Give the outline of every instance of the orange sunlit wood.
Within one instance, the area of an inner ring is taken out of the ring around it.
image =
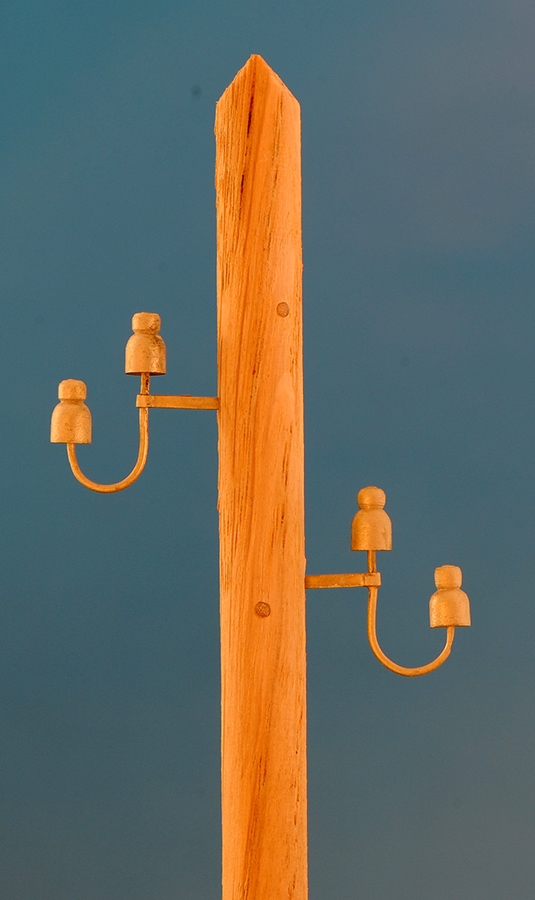
[[[218,102],[216,118],[216,187],[217,191],[220,473],[219,480],[221,586],[223,896],[223,900],[305,900],[307,895],[305,659],[305,597],[303,399],[302,390],[300,108],[295,98],[261,58],[253,55]]]

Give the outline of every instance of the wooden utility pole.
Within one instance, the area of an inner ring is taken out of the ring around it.
[[[371,649],[384,666],[403,676],[418,676],[436,669],[449,655],[456,626],[470,625],[469,597],[461,590],[462,572],[456,565],[435,569],[436,591],[430,600],[430,625],[447,629],[445,649],[429,664],[410,668],[394,663],[380,648],[376,632],[377,592],[382,580],[376,566],[376,552],[391,549],[391,522],[384,508],[387,495],[377,486],[364,487],[358,494],[359,507],[352,524],[351,549],[368,552],[368,572],[305,576],[300,131],[300,105],[260,56],[252,56],[218,102],[216,119],[216,176],[218,256],[218,397],[150,394],[150,378],[166,372],[166,355],[158,313],[136,313],[126,350],[125,371],[142,378],[137,401],[140,425],[139,457],[130,475],[115,484],[98,484],[82,474],[76,456],[76,443],[91,443],[91,421],[84,382],[68,379],[59,383],[59,403],[52,414],[51,441],[66,444],[73,475],[92,491],[114,494],[137,480],[147,460],[149,408],[217,409],[219,418],[219,483],[221,616],[223,900],[307,900],[306,652],[305,639],[305,588],[368,587],[368,632]]]
[[[303,900],[307,899],[306,706],[304,489],[300,131],[300,105],[260,56],[252,56],[220,99],[216,116],[216,168],[218,267],[219,476],[221,613],[223,900]]]

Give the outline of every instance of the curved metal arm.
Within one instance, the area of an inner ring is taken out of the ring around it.
[[[93,491],[103,493],[114,493],[123,490],[131,485],[140,475],[145,465],[147,459],[149,438],[148,431],[148,408],[139,408],[139,415],[140,439],[138,457],[135,465],[131,472],[126,478],[119,482],[114,484],[101,484],[94,482],[89,479],[81,472],[76,455],[76,443],[67,443],[67,450],[69,462],[74,475],[81,484]]]
[[[378,587],[369,587],[368,592],[369,598],[367,623],[369,643],[374,654],[383,665],[392,671],[400,675],[407,676],[417,676],[427,674],[440,666],[447,658],[450,654],[455,630],[455,626],[448,626],[445,647],[436,659],[426,665],[414,668],[401,666],[395,663],[386,656],[379,645],[376,632],[376,616]]]

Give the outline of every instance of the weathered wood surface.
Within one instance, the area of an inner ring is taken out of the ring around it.
[[[223,900],[307,900],[306,768],[306,705],[303,398],[302,391],[302,296],[300,134],[300,106],[279,78],[259,56],[252,56],[219,101],[216,116],[216,162],[218,278],[219,453],[222,709]]]

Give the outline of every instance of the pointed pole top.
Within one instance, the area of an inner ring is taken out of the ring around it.
[[[266,87],[277,88],[283,93],[288,95],[297,102],[296,99],[282,80],[260,55],[256,54],[252,54],[244,66],[240,69],[231,83],[221,97],[219,103],[224,99],[227,92],[237,89],[243,89],[246,84],[250,84],[252,86],[261,84]]]

